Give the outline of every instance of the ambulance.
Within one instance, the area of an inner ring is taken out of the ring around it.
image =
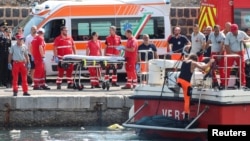
[[[27,36],[30,32],[31,26],[35,25],[39,28],[44,28],[46,32],[45,34],[46,48],[46,75],[56,75],[57,73],[56,64],[53,59],[53,44],[54,40],[60,33],[60,27],[65,26],[69,29],[68,34],[74,39],[77,50],[77,54],[84,55],[86,50],[86,45],[92,32],[97,32],[102,43],[102,49],[106,48],[105,39],[109,34],[109,27],[113,25],[117,27],[117,33],[122,39],[122,44],[125,45],[127,40],[125,36],[125,30],[129,28],[133,30],[133,34],[138,40],[140,45],[142,42],[142,34],[149,34],[151,41],[158,47],[158,54],[165,54],[167,44],[166,37],[171,33],[170,18],[170,9],[171,5],[169,0],[77,0],[73,1],[67,0],[61,0],[55,1],[49,0],[39,4],[35,4],[32,8],[31,13],[14,28],[13,32],[14,34],[19,26],[24,28],[24,36]],[[124,73],[125,69],[123,68],[117,71],[119,73]]]
[[[216,24],[220,25],[222,29],[224,29],[225,23],[228,22],[234,23],[238,24],[239,28],[243,30],[250,27],[250,1],[248,0],[201,0],[200,7],[200,11],[198,21],[201,30],[205,28],[207,26],[213,26]]]

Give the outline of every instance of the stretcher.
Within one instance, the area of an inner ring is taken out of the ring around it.
[[[61,61],[61,65],[63,66],[67,66],[68,64],[72,64],[76,65],[76,68],[74,76],[74,89],[82,90],[84,87],[82,83],[81,85],[81,75],[83,71],[81,71],[85,68],[94,67],[99,70],[104,69],[109,65],[117,65],[120,67],[122,67],[124,62],[125,62],[125,58],[120,56],[95,56],[77,55],[65,55]],[[101,73],[103,72],[101,71],[97,71],[97,76],[102,83],[102,88],[105,89],[109,90],[110,86],[109,80],[105,80]],[[77,81],[78,78],[78,83]]]

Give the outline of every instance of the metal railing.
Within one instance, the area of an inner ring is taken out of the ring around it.
[[[241,72],[242,58],[242,57],[244,57],[237,54],[231,54],[229,55],[213,55],[213,59],[214,57],[215,59],[219,57],[221,57],[221,59],[224,59],[224,66],[222,67],[223,66],[219,66],[217,65],[218,71],[221,68],[223,68],[224,73],[225,71],[225,78],[221,78],[221,77],[220,75],[220,80],[225,79],[225,89],[227,89],[229,84],[229,80],[231,79],[235,79],[237,80],[238,78],[239,86],[241,86],[241,76],[242,70]],[[237,68],[238,70],[237,69],[238,73],[238,77],[237,75],[236,78],[230,78],[230,76],[232,70],[228,73],[230,73],[229,76],[229,78],[227,78],[228,74],[227,74],[228,72],[227,69],[231,69],[233,68]],[[239,64],[235,65],[234,66],[234,61],[232,66],[228,66],[228,58],[238,58],[239,60]],[[218,79],[216,78],[211,78],[214,79]]]
[[[138,53],[138,58],[139,70],[137,72],[138,75],[140,80],[140,84],[148,84],[149,66],[149,61],[148,56],[149,58],[149,53],[152,53],[152,59],[154,59],[154,51],[152,50],[139,50]],[[146,70],[143,70],[143,73],[142,70],[142,66],[146,67]],[[144,53],[144,58],[142,58],[142,56]]]

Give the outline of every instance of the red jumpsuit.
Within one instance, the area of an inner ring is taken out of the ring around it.
[[[11,47],[10,51],[11,52],[9,53],[13,55],[12,59],[13,59],[12,78],[13,92],[16,93],[18,92],[18,74],[21,73],[22,83],[22,88],[24,93],[27,93],[28,91],[27,75],[26,60],[24,54],[28,55],[28,53],[26,50],[25,52],[26,48],[24,45],[20,47],[16,45],[15,45]],[[14,56],[17,54],[22,55],[22,59],[20,60],[15,60]],[[18,48],[16,49],[14,51],[14,48]]]
[[[133,37],[131,38],[129,38],[127,42],[126,48],[133,48],[136,50],[133,52],[125,51],[125,57],[126,63],[125,67],[127,75],[127,82],[125,87],[130,88],[133,86],[135,87],[137,83],[137,76],[135,67],[136,65],[137,59],[138,45],[137,40]]]
[[[88,43],[89,54],[86,55],[93,56],[101,56],[100,51],[101,53],[100,49],[101,51],[101,43],[98,39],[97,41],[90,40]],[[99,82],[97,74],[98,72],[96,71],[99,71],[97,67],[90,67],[88,68],[90,75],[90,80],[91,86],[99,86]]]
[[[68,36],[68,37],[65,38],[60,35],[54,40],[54,48],[55,46],[57,50],[57,54],[60,61],[62,59],[64,55],[73,54],[73,50],[74,42],[72,38]],[[72,75],[74,67],[73,64],[69,64],[68,68],[66,69],[66,73],[67,83],[69,84],[73,84],[73,79]],[[58,73],[58,77],[56,81],[57,85],[60,85],[62,82],[63,77],[64,73],[65,70],[59,64],[57,67]]]
[[[41,55],[39,50],[39,46],[42,46],[45,51],[45,42],[43,38],[39,36],[36,36],[31,43],[32,45],[32,52],[34,59],[35,66],[34,73],[34,87],[40,87],[45,86],[45,68],[42,56]]]
[[[120,51],[115,48],[119,46],[120,44],[121,46],[121,37],[117,35],[111,36],[113,35],[110,35],[106,37],[106,46],[107,44],[106,52],[105,56],[118,56],[120,55]],[[105,80],[109,80],[109,70],[112,69],[113,69],[112,80],[113,85],[115,83],[116,85],[117,79],[117,66],[109,65],[106,67],[106,71]]]

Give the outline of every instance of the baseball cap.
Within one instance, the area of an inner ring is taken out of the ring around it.
[[[45,33],[45,32],[44,28],[41,28],[37,30],[37,33]]]
[[[231,32],[236,32],[238,29],[238,25],[236,24],[232,24],[231,27]]]
[[[14,37],[16,37],[16,39],[22,40],[24,38],[22,34],[18,34]]]

